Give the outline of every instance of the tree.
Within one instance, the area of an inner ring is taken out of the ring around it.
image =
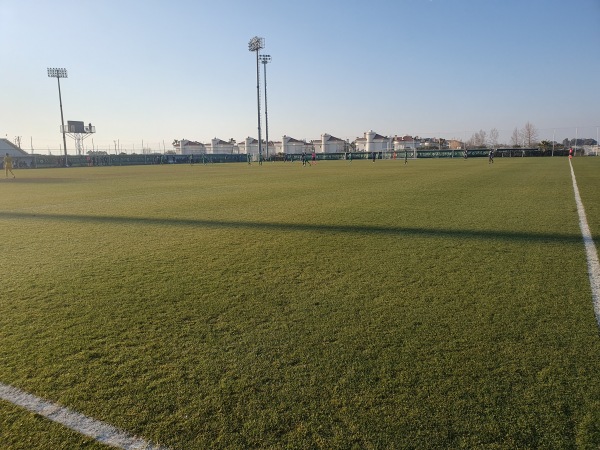
[[[487,134],[484,130],[480,130],[480,131],[473,134],[468,143],[469,147],[480,148],[485,148],[486,146],[486,138]]]
[[[553,143],[549,141],[545,140],[544,140],[539,143],[539,148],[543,151],[541,152],[546,153],[552,150],[553,146]]]
[[[499,133],[497,129],[495,128],[494,128],[490,130],[488,140],[489,146],[492,148],[497,148],[498,146]]]
[[[511,146],[515,148],[516,148],[520,147],[519,143],[520,141],[519,139],[520,133],[517,127],[515,127],[511,136]]]
[[[566,146],[578,147],[583,146],[593,146],[597,145],[597,141],[595,139],[587,138],[580,138],[576,139],[567,139],[563,140],[563,144]]]
[[[530,148],[537,143],[538,136],[538,132],[536,127],[528,121],[520,132],[520,136],[524,145]]]

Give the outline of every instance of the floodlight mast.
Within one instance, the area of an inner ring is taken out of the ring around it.
[[[68,166],[67,156],[66,137],[65,132],[63,111],[60,84],[60,78],[67,78],[67,70],[64,68],[48,68],[48,77],[53,77],[57,78],[59,95],[59,99],[61,116],[61,128],[63,136],[63,141],[65,160],[65,166]]]
[[[268,119],[267,96],[267,86],[266,67],[267,63],[271,62],[272,59],[270,55],[260,55],[260,60],[263,65],[264,73],[264,84],[265,106],[265,124],[266,156],[266,160],[269,157],[268,152],[269,143],[268,134]]]
[[[261,130],[260,91],[259,49],[260,50],[264,48],[264,38],[256,36],[250,40],[248,45],[249,51],[252,51],[256,52],[256,58],[257,80],[257,97],[258,119],[258,150],[259,164],[262,160],[262,149],[261,134]]]

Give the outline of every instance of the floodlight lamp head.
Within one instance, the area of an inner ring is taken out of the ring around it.
[[[256,36],[250,40],[248,45],[249,51],[257,51],[263,48],[264,48],[264,38],[263,38]]]
[[[63,78],[67,78],[67,70],[64,68],[49,68],[47,69],[48,73],[48,77]]]
[[[266,55],[262,54],[264,55],[259,55],[259,57],[260,61],[264,64],[271,62],[271,58],[272,59],[270,55]]]

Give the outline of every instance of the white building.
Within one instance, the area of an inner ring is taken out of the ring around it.
[[[401,137],[395,136],[393,139],[393,151],[401,150],[405,150],[410,149],[415,150],[420,147],[420,140],[408,135],[405,135]]]
[[[224,141],[215,137],[211,141],[210,148],[208,149],[208,153],[213,154],[239,154],[239,147],[234,139],[230,139],[230,141]]]
[[[284,135],[281,142],[278,147],[275,148],[278,153],[289,154],[299,154],[312,152],[312,146],[304,140],[300,140]]]
[[[28,154],[27,152],[21,149],[17,146],[10,142],[8,139],[2,138],[0,141],[0,158],[4,157],[7,153],[11,156],[15,157],[22,156],[27,156]]]
[[[321,139],[311,141],[312,144],[316,153],[342,153],[346,151],[347,146],[347,142],[343,140],[325,133],[321,135]]]
[[[243,143],[238,144],[239,148],[239,153],[252,155],[251,156],[253,160],[257,160],[258,158],[259,147],[257,138],[246,137]]]
[[[217,138],[213,138],[209,144],[204,144],[200,142],[183,139],[179,141],[175,141],[173,144],[176,154],[186,155],[209,154],[235,154],[239,153],[239,148],[237,144],[233,139],[227,142]]]
[[[392,138],[384,136],[378,134],[372,130],[364,133],[364,138],[357,138],[354,142],[356,147],[356,151],[367,152],[369,153],[372,152],[391,151],[393,149],[392,144]]]
[[[259,143],[257,139],[248,137],[241,143],[237,144],[239,154],[247,154],[251,155],[252,159],[256,161],[258,160],[259,147]],[[263,158],[270,158],[275,155],[280,144],[279,142],[270,141],[267,149],[266,143],[263,141],[261,145],[261,149]]]
[[[264,140],[261,146],[263,158],[271,157],[277,154],[328,153],[343,153],[350,150],[350,142],[325,133],[318,139],[308,141],[296,139],[286,135],[283,136],[281,141],[269,141],[268,149]],[[210,143],[204,143],[183,139],[179,141],[174,141],[173,145],[176,153],[184,155],[197,154],[249,154],[254,161],[258,160],[259,144],[257,139],[250,137],[245,138],[242,142],[238,143],[233,139],[226,141],[215,137]],[[364,132],[364,137],[358,138],[354,141],[354,151],[371,153],[376,152],[389,152],[409,149],[416,150],[422,146],[420,139],[409,135],[389,137],[381,135],[373,131]]]
[[[205,145],[199,142],[187,140],[188,139],[183,139],[179,141],[173,141],[173,146],[176,154],[184,155],[199,154],[203,154],[207,153]]]

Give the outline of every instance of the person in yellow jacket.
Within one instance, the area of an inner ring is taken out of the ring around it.
[[[15,177],[15,176],[12,170],[13,166],[12,158],[7,152],[4,158],[4,165],[6,176],[7,179],[9,171],[13,177],[14,179]]]

